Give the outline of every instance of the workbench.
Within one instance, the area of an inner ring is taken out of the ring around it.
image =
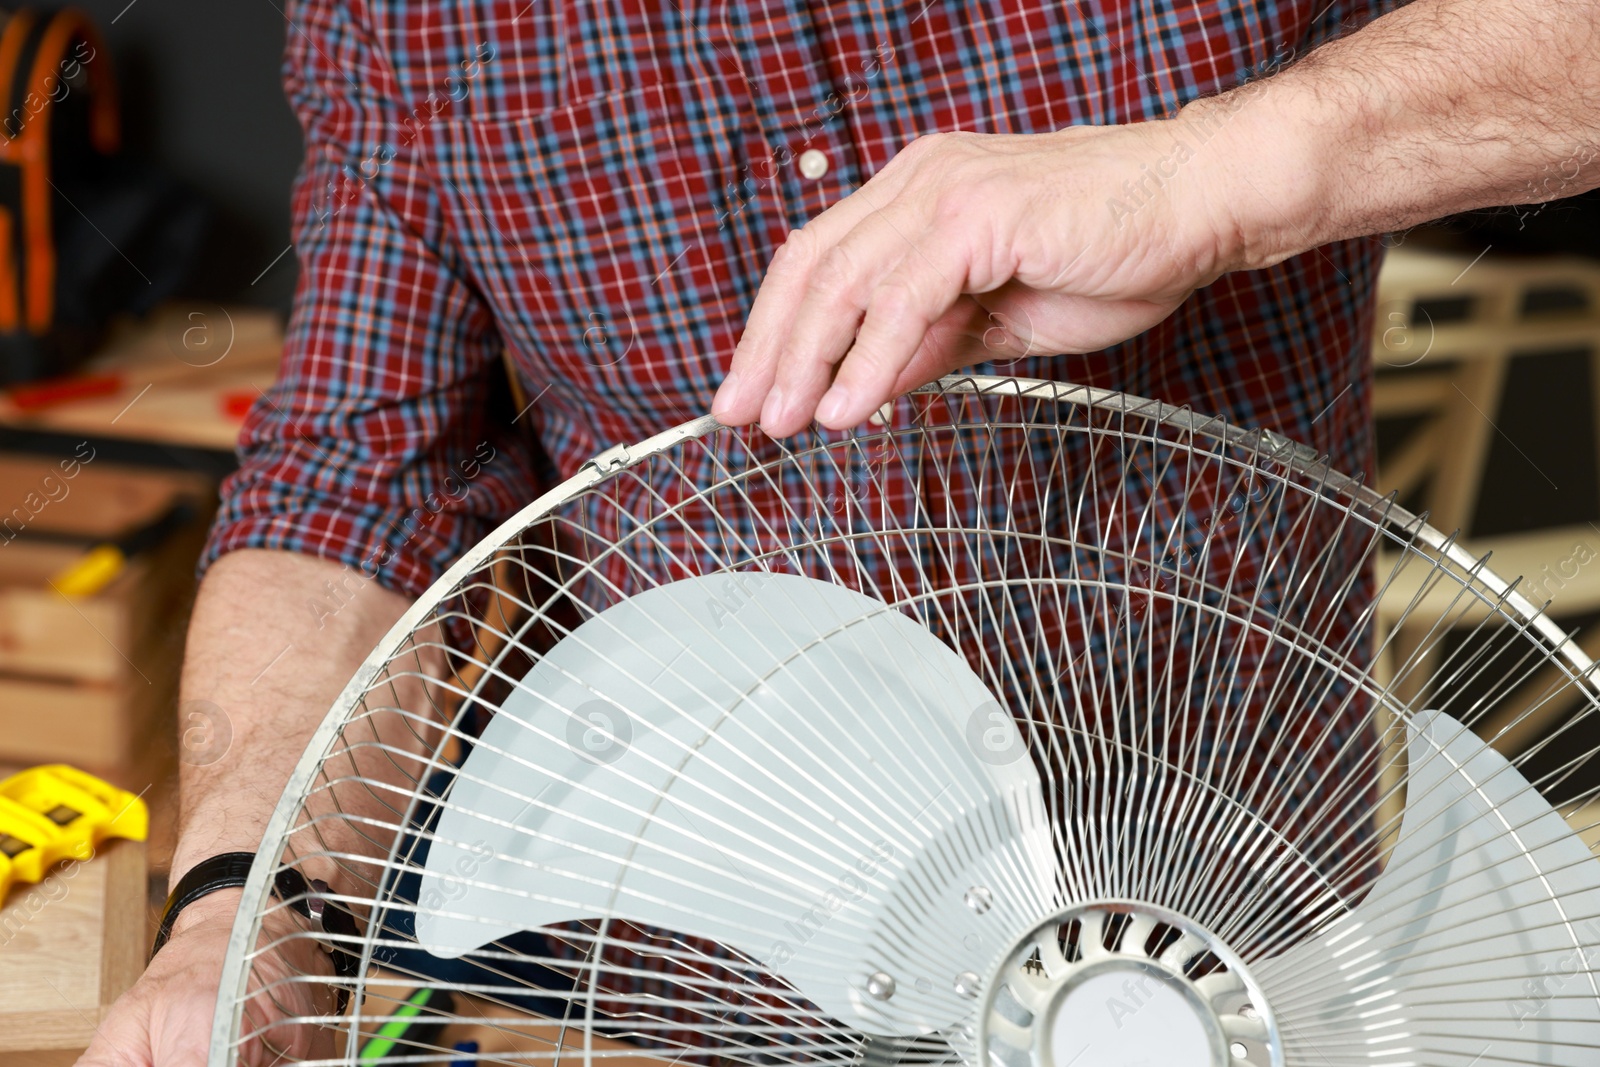
[[[62,863],[36,885],[15,885],[0,909],[0,1062],[7,1067],[68,1067],[88,1045],[107,1009],[141,974],[149,944],[145,845],[141,842],[109,840],[87,861]]]

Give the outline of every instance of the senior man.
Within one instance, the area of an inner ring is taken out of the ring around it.
[[[1118,388],[1283,431],[1355,471],[1369,468],[1367,344],[1380,233],[1470,208],[1535,201],[1594,187],[1600,124],[1600,4],[1593,0],[1420,0],[1395,10],[1384,0],[1079,0],[1073,3],[845,2],[814,0],[626,5],[303,0],[289,7],[287,90],[304,123],[307,156],[294,196],[300,278],[281,380],[253,411],[241,436],[241,470],[227,482],[191,630],[183,694],[227,709],[234,737],[226,758],[186,770],[174,882],[215,854],[255,848],[290,768],[337,691],[401,611],[466,547],[545,486],[606,446],[638,439],[705,412],[778,435],[911,417],[900,394],[953,368],[975,367]],[[201,1064],[237,890],[222,889],[188,903],[144,977],[106,1019],[85,1063],[185,1067]],[[529,405],[495,417],[503,358],[526,385]],[[531,426],[543,452],[519,444]]]

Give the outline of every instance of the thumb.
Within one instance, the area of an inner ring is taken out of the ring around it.
[[[75,1067],[155,1067],[145,1036],[145,1028],[132,1026],[123,1018],[112,1016],[96,1030],[96,1034],[86,1051],[76,1062]]]

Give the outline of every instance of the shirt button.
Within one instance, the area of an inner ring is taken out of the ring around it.
[[[801,173],[805,178],[813,180],[819,179],[826,174],[829,165],[827,157],[822,151],[813,148],[805,150],[798,158],[798,166]]]

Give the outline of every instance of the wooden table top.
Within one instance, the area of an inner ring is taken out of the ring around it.
[[[142,322],[121,322],[101,351],[59,385],[66,389],[92,381],[101,385],[96,394],[63,399],[30,411],[14,399],[38,383],[0,394],[0,426],[103,438],[118,438],[231,452],[242,421],[242,405],[253,400],[275,380],[282,347],[282,330],[277,314],[263,309],[195,305],[165,307]]]
[[[33,1053],[30,1063],[66,1063],[87,1046],[109,1005],[141,974],[148,945],[145,849],[144,843],[116,840],[103,843],[96,855],[83,863],[62,863],[36,885],[15,885],[0,908],[0,1042],[7,1065],[26,1062],[18,1058]]]

